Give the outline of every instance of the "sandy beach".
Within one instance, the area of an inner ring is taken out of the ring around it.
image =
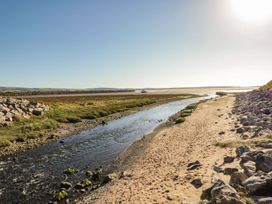
[[[224,156],[235,154],[233,149],[223,148],[215,146],[215,142],[227,140],[235,140],[238,136],[230,130],[233,126],[233,121],[229,116],[235,98],[231,96],[227,96],[216,100],[211,100],[207,102],[200,104],[196,111],[182,124],[163,129],[149,138],[134,144],[138,147],[132,147],[128,150],[130,159],[134,162],[124,163],[122,169],[125,173],[121,178],[110,183],[93,194],[87,197],[83,203],[182,203],[194,203],[199,201],[202,191],[209,186],[213,178],[217,176],[223,180],[227,181],[229,177],[222,174],[218,175],[212,170],[214,165],[226,167],[223,163]],[[202,165],[199,169],[193,170],[187,170],[188,163],[197,161],[198,160]],[[196,189],[190,182],[199,177],[203,183],[201,187]],[[143,141],[149,139],[149,142]]]

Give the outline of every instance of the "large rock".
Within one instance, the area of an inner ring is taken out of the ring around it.
[[[249,177],[253,175],[256,171],[256,166],[255,162],[251,161],[248,161],[244,163],[240,163],[240,166],[243,168],[245,175]]]
[[[259,170],[264,171],[262,172],[267,172],[267,173],[272,171],[272,156],[268,154],[258,154],[256,158],[256,169]]]
[[[247,176],[242,172],[236,172],[232,174],[230,180],[229,184],[233,187],[237,189],[239,189],[243,188],[243,183],[247,178]]]
[[[208,200],[211,202],[209,203],[224,204],[243,204],[243,202],[239,200],[239,196],[235,189],[228,185],[224,183],[225,182],[219,179],[210,187],[208,189],[204,190],[201,196],[201,199],[204,200]]]
[[[259,196],[266,195],[272,195],[272,190],[271,192],[272,186],[272,172],[268,173],[262,172],[263,171],[258,171],[252,176],[247,179],[243,182],[243,185],[246,189],[249,194],[254,195],[261,195]]]

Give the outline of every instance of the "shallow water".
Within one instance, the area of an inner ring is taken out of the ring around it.
[[[59,140],[53,143],[42,146],[13,156],[0,159],[0,203],[48,203],[52,198],[52,190],[53,192],[52,182],[59,182],[63,177],[63,171],[67,168],[71,166],[81,170],[92,169],[110,164],[117,156],[136,140],[141,138],[145,135],[150,133],[161,124],[167,121],[169,117],[173,115],[190,104],[195,103],[203,99],[214,97],[216,95],[208,95],[210,96],[182,100],[162,105],[138,112],[111,122],[106,125],[84,131],[79,134],[63,139],[61,144]]]

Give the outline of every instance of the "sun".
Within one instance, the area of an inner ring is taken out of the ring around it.
[[[272,20],[272,0],[230,0],[231,6],[233,10],[236,14],[241,20],[246,21],[250,23],[264,23],[268,21]]]

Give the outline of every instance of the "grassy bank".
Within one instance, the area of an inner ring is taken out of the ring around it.
[[[18,118],[11,126],[0,128],[0,147],[1,149],[24,143],[25,144],[45,141],[49,139],[53,139],[59,136],[58,130],[62,129],[64,126],[73,127],[80,127],[82,123],[87,122],[95,123],[98,119],[105,118],[114,114],[123,113],[132,110],[136,110],[142,107],[154,104],[165,103],[165,102],[194,97],[194,95],[130,95],[108,96],[101,96],[55,97],[34,98],[30,99],[50,106],[50,110],[46,112],[43,116],[33,116],[29,119]]]

